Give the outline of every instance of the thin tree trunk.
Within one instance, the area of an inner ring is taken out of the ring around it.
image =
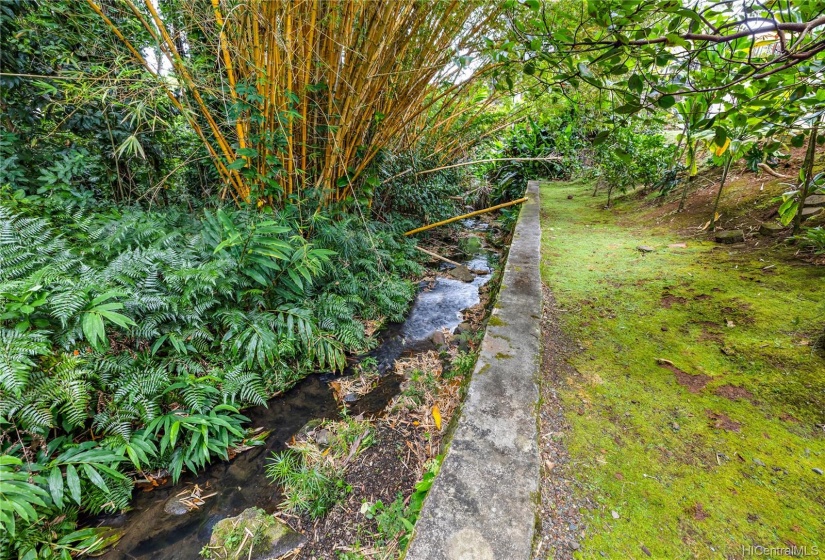
[[[694,176],[690,175],[685,183],[679,205],[677,211],[680,212],[684,210],[688,190],[694,179]]]
[[[793,232],[796,234],[801,226],[802,218],[802,213],[812,179],[814,161],[815,157],[816,141],[819,126],[822,116],[814,122],[808,144],[805,162],[805,176],[800,193],[800,197],[794,222]]]
[[[733,157],[729,154],[728,158],[723,169],[723,173],[721,178],[720,185],[715,201],[712,212],[711,221],[711,231],[715,231],[716,227],[716,219],[718,207],[722,193],[730,167],[732,163]]]
[[[693,138],[688,138],[686,142],[688,174],[688,180],[685,184],[677,211],[680,212],[684,210],[686,200],[689,187],[692,183],[697,172],[696,157],[696,150],[697,146],[693,143]]]

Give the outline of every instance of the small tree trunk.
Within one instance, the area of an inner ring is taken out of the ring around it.
[[[595,184],[595,187],[592,196],[595,197],[598,191],[599,187],[599,180],[597,180]]]
[[[818,129],[822,116],[814,122],[808,144],[805,162],[805,177],[800,190],[800,197],[794,222],[793,233],[796,234],[801,226],[802,218],[802,213],[812,179],[814,159],[815,158],[816,138],[818,134]]]
[[[733,159],[730,154],[727,160],[723,169],[723,173],[721,178],[720,185],[715,201],[712,212],[711,221],[711,231],[715,231],[716,227],[716,219],[718,207],[723,189],[725,184],[728,173]]]
[[[693,139],[688,139],[686,144],[688,172],[688,179],[685,184],[677,211],[680,212],[684,209],[689,187],[692,183],[695,177],[696,173],[695,151],[696,147],[692,143]]]
[[[612,191],[614,187],[615,186],[611,185],[608,188],[608,195],[606,207],[608,210],[611,206],[611,199]]]
[[[690,175],[685,183],[679,205],[677,211],[680,212],[684,210],[688,190],[694,179],[694,175]]]

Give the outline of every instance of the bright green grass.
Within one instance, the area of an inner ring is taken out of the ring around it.
[[[814,473],[813,468],[825,469],[825,359],[815,356],[811,346],[825,326],[825,270],[792,259],[789,247],[748,251],[682,238],[666,229],[647,226],[636,203],[622,203],[613,211],[602,210],[603,200],[590,197],[591,186],[585,183],[552,183],[542,186],[542,276],[563,310],[563,329],[583,349],[571,360],[578,373],[563,391],[563,400],[572,431],[567,440],[575,476],[599,507],[584,513],[587,529],[578,558],[647,558],[640,546],[646,546],[654,558],[743,558],[743,545],[817,547],[825,557],[825,477]],[[709,376],[711,381],[697,394],[676,383],[674,372],[657,364],[657,358],[667,359],[684,372]],[[713,393],[724,384],[746,388],[754,400],[728,400]],[[723,414],[741,425],[739,433],[714,427],[710,413]],[[663,309],[664,294],[683,299]],[[635,247],[652,245],[657,251],[643,255]],[[695,513],[698,503],[708,517],[699,520]],[[685,241],[688,248],[667,247]]]

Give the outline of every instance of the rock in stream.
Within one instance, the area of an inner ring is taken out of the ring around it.
[[[274,560],[291,552],[306,543],[306,537],[278,519],[259,508],[248,508],[237,516],[223,519],[214,526],[208,547],[210,557],[223,560]]]

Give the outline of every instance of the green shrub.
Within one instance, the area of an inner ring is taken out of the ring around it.
[[[372,444],[372,432],[368,422],[358,420],[346,419],[342,421],[322,424],[318,429],[322,428],[329,432],[328,448],[324,450],[315,442],[310,440],[297,442],[284,452],[273,453],[271,461],[266,468],[267,476],[275,483],[282,486],[285,498],[282,507],[288,511],[309,515],[313,519],[319,518],[349,493],[351,489],[344,480],[346,465],[358,452]]]
[[[806,229],[800,237],[802,243],[812,248],[816,254],[825,254],[825,228],[820,226]]]
[[[528,180],[541,179],[569,179],[581,169],[581,161],[580,152],[588,146],[583,128],[583,116],[572,111],[561,115],[537,121],[530,119],[526,122],[515,126],[512,132],[491,156],[499,158],[538,158],[554,156],[560,159],[551,161],[504,161],[491,165],[486,178],[491,184],[492,189],[489,202],[495,204],[512,200],[522,197]]]
[[[595,160],[600,176],[600,182],[608,189],[608,207],[614,190],[623,193],[638,186],[651,187],[658,184],[661,188],[676,154],[676,147],[667,143],[666,139],[659,131],[635,126],[614,128],[607,136],[605,140],[596,146]]]

